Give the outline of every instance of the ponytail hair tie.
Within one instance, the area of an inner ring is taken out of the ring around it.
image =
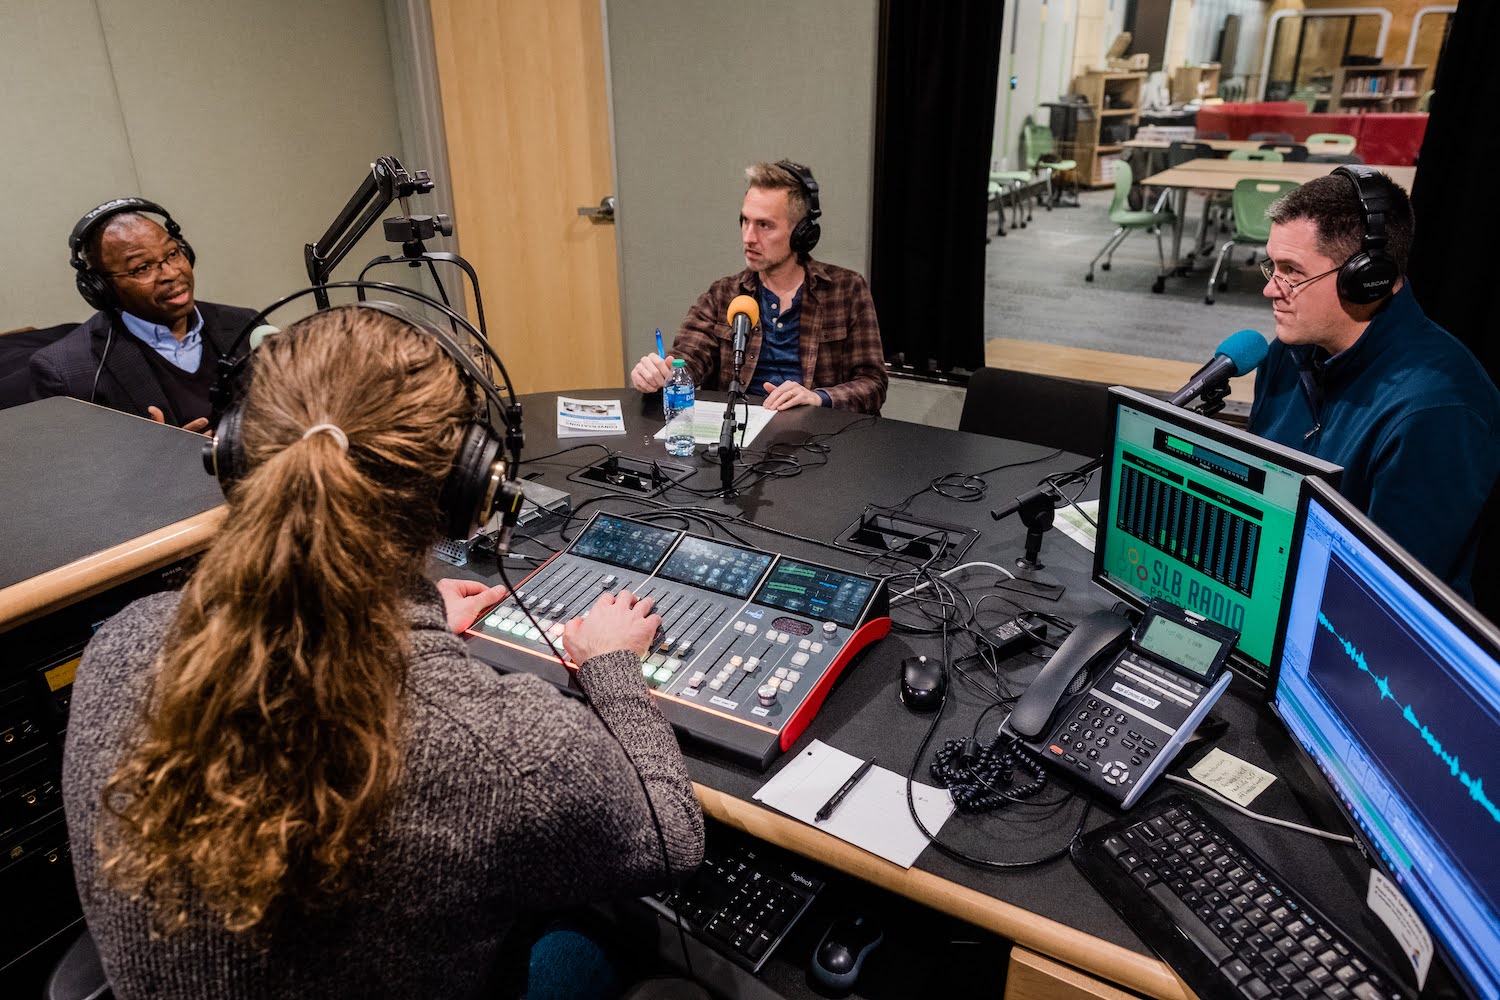
[[[320,432],[326,432],[334,438],[343,453],[347,454],[349,446],[347,435],[337,426],[331,423],[320,423],[309,427],[302,436],[302,441]]]

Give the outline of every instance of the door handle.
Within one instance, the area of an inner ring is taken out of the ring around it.
[[[606,195],[600,202],[598,206],[584,206],[577,209],[577,215],[588,217],[593,224],[611,224],[615,223],[616,200],[614,195]]]

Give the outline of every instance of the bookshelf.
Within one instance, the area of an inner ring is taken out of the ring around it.
[[[1409,112],[1418,110],[1422,96],[1428,88],[1429,67],[1422,65],[1381,65],[1373,66],[1341,67],[1334,71],[1331,88],[1331,99],[1337,103],[1337,110],[1348,113],[1383,112]]]
[[[1148,75],[1143,72],[1096,71],[1087,71],[1075,79],[1073,92],[1084,95],[1093,114],[1087,121],[1080,115],[1071,157],[1078,162],[1082,183],[1093,188],[1113,184],[1113,168],[1122,153],[1122,143],[1129,138],[1133,127],[1139,122],[1142,85]]]

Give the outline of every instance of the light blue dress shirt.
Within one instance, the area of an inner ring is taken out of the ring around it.
[[[177,368],[190,373],[197,371],[201,363],[203,318],[195,306],[193,321],[186,336],[179,342],[168,327],[150,322],[125,311],[121,311],[122,321],[129,332]]]

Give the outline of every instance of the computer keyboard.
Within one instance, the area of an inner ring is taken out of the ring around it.
[[[1172,796],[1134,808],[1126,817],[1086,834],[1071,845],[1074,862],[1140,935],[1203,1000],[1284,997],[1373,1000],[1408,1000],[1413,995],[1287,885],[1281,877],[1213,818],[1182,796]]]
[[[709,828],[703,865],[674,890],[667,890],[642,899],[669,920],[680,913],[683,927],[753,973],[758,972],[779,943],[825,885],[812,862],[718,824]]]

